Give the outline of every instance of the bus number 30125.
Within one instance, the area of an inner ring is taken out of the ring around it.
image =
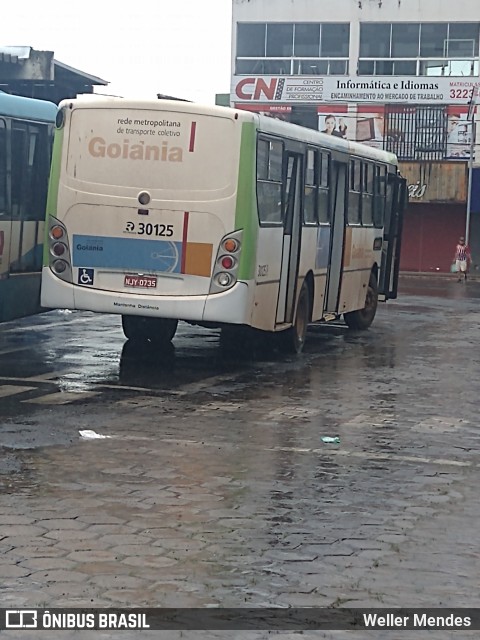
[[[129,220],[126,224],[125,233],[136,233],[137,235],[160,236],[169,237],[173,236],[174,229],[172,224],[165,225],[161,224],[144,223],[142,222],[137,224]]]

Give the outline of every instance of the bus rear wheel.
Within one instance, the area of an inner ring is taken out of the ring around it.
[[[300,354],[303,350],[305,342],[308,325],[310,321],[310,293],[308,285],[304,281],[298,299],[294,322],[291,328],[280,333],[281,345],[282,350],[287,353]]]
[[[370,327],[375,317],[378,304],[378,288],[377,279],[374,273],[371,273],[366,295],[365,304],[364,308],[356,311],[350,312],[344,314],[344,319],[348,327],[355,330],[364,330]]]
[[[178,324],[178,320],[161,318],[154,318],[150,317],[122,315],[122,326],[124,334],[128,339],[148,341],[159,344],[170,342],[174,337]]]

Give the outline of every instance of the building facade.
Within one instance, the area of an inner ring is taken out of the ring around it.
[[[396,153],[399,159],[401,172],[408,179],[410,200],[405,220],[401,267],[405,271],[430,272],[449,272],[457,237],[466,234],[480,264],[480,200],[476,183],[480,176],[480,170],[475,169],[474,155],[479,141],[474,104],[480,81],[479,53],[480,15],[478,0],[457,0],[456,4],[445,0],[338,0],[330,4],[322,0],[233,0],[231,106],[262,112],[342,137]]]

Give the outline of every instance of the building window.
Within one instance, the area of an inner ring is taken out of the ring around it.
[[[265,75],[264,60],[252,59],[248,59],[238,60],[237,58],[236,65],[236,73],[239,75]]]
[[[380,60],[375,63],[376,75],[393,75],[393,62],[390,60]]]
[[[330,60],[328,66],[328,75],[344,75],[348,74],[348,60]]]
[[[254,74],[259,75],[344,75],[348,74],[348,66],[350,25],[346,23],[238,23],[237,31],[236,75]]]
[[[447,40],[448,25],[445,23],[433,23],[429,24],[423,24],[421,29],[420,46],[420,57],[443,57],[444,53],[444,45]]]
[[[294,56],[297,57],[310,57],[314,58],[320,56],[320,24],[315,23],[311,24],[295,24]]]
[[[266,24],[240,23],[237,28],[237,56],[242,57],[265,57]]]
[[[265,75],[291,75],[291,62],[290,58],[285,60],[267,60],[263,61],[263,66]]]
[[[453,42],[456,41],[461,41],[473,43],[473,50],[472,55],[478,57],[479,53],[479,25],[476,23],[453,23],[449,25],[449,40]],[[466,51],[470,51],[467,47]]]
[[[294,60],[294,75],[328,75],[329,60],[311,59],[304,60]]]
[[[417,62],[408,60],[394,60],[393,63],[393,75],[415,76],[417,72]]]
[[[419,52],[420,24],[392,24],[391,56],[395,58],[414,58],[418,57]]]
[[[390,57],[391,24],[377,23],[365,23],[360,25],[360,58],[386,58]]]
[[[310,59],[312,60],[293,60],[293,75],[346,75],[348,70],[348,61],[344,60],[322,60],[318,59],[316,60]]]
[[[291,57],[293,54],[293,24],[267,24],[266,53],[266,57]]]
[[[375,72],[375,61],[365,60],[359,60],[358,65],[358,75],[376,75]]]
[[[349,53],[349,43],[350,27],[348,23],[341,24],[331,24],[325,23],[321,25],[321,46],[320,55],[323,57],[348,57]]]
[[[405,60],[389,60],[369,61],[363,60],[359,62],[358,69],[358,75],[392,75],[413,76],[417,76],[417,61]]]
[[[479,23],[361,23],[360,28],[360,48],[358,68],[358,75],[391,75],[478,76],[479,64]]]

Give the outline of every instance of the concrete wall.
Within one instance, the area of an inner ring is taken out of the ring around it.
[[[479,5],[478,0],[416,0],[335,0],[330,2],[326,0],[233,0],[233,21],[288,21],[305,22],[314,21],[318,22],[371,21],[427,22],[446,21],[462,22],[479,20]]]

